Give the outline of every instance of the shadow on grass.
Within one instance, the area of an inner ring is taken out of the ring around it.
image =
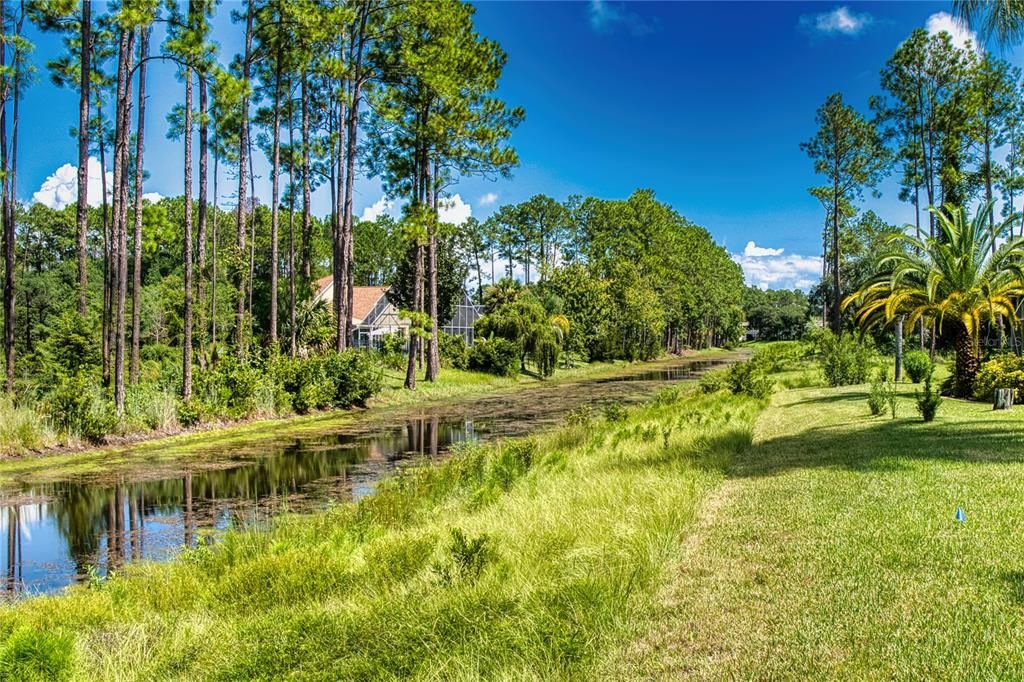
[[[1019,604],[1024,604],[1024,571],[1018,570],[1016,571],[1007,571],[1001,574],[1001,577],[1006,586],[1010,597]]]
[[[834,467],[857,471],[896,471],[908,468],[909,460],[929,460],[1004,463],[1024,462],[1024,423],[996,418],[943,419],[940,411],[939,420],[929,423],[907,418],[896,419],[880,418],[872,426],[855,419],[837,425],[808,428],[796,434],[769,439],[738,453],[728,475],[736,477],[768,476],[790,469],[817,467]],[[829,401],[860,401],[863,396],[848,394]],[[800,406],[801,401],[782,409]]]

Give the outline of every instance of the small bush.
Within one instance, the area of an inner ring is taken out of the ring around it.
[[[125,406],[125,420],[129,426],[139,429],[158,430],[168,430],[176,426],[178,419],[178,408],[176,396],[169,391],[160,389],[151,385],[140,384],[126,387]]]
[[[1015,390],[1015,397],[1019,398],[1024,392],[1024,358],[1011,354],[998,356],[982,364],[975,379],[974,390],[974,397],[979,400],[988,401],[993,399],[995,388],[1010,388]]]
[[[488,339],[477,339],[469,354],[468,364],[471,369],[508,377],[515,376],[519,371],[521,360],[521,350],[518,344],[501,338],[492,338]]]
[[[486,533],[470,539],[461,529],[455,528],[452,532],[452,541],[448,549],[448,562],[436,567],[443,583],[449,584],[458,581],[473,583],[479,578],[485,568],[494,558],[490,537]]]
[[[764,399],[770,396],[774,388],[774,381],[765,375],[764,371],[758,363],[751,361],[735,364],[728,369],[725,378],[726,385],[734,395],[747,395],[759,399]]]
[[[619,402],[615,401],[615,402],[606,403],[603,407],[603,415],[606,421],[611,422],[618,422],[625,421],[628,415],[626,408]]]
[[[927,352],[920,350],[914,350],[905,354],[903,358],[903,366],[911,382],[916,383],[922,382],[933,370],[933,364]]]
[[[820,334],[818,341],[821,367],[827,383],[832,387],[864,383],[867,379],[871,363],[871,350],[864,344],[855,339],[852,335],[848,334],[838,338],[830,332]]]
[[[566,425],[572,427],[589,427],[592,421],[592,411],[589,405],[584,404],[569,411],[566,416],[565,421]]]
[[[871,383],[870,389],[867,401],[870,412],[872,416],[880,416],[885,410],[887,403],[886,377],[884,372],[880,372]]]
[[[717,370],[703,374],[698,383],[698,387],[701,392],[707,394],[711,394],[728,388],[727,383],[727,376],[728,370]]]
[[[932,387],[932,376],[930,374],[925,377],[923,392],[915,392],[917,408],[922,417],[925,422],[933,421],[935,417],[942,400],[940,392]]]
[[[770,343],[759,347],[755,350],[753,360],[759,364],[768,372],[779,372],[787,369],[799,362],[806,353],[805,345],[798,341],[782,341]]]
[[[461,335],[448,334],[442,331],[438,331],[438,342],[440,358],[443,366],[463,370],[468,368],[469,358],[469,348]]]
[[[65,435],[76,436],[95,443],[100,442],[116,427],[117,421],[110,403],[106,400],[98,386],[82,373],[60,377],[55,387],[46,398],[45,402],[52,421],[58,430]]]

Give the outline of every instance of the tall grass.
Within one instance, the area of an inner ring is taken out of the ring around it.
[[[607,654],[648,625],[662,575],[706,492],[718,485],[734,452],[750,445],[752,421],[761,404],[750,398],[723,395],[691,397],[678,394],[629,412],[621,422],[590,417],[537,437],[462,449],[443,465],[408,468],[382,484],[374,496],[315,515],[283,517],[268,532],[230,532],[214,544],[193,549],[174,563],[129,566],[121,576],[90,588],[74,588],[66,595],[28,600],[0,612],[0,656],[29,631],[74,642],[74,659],[59,658],[62,674],[78,679],[276,679],[290,676],[317,679],[396,678],[464,679],[481,677],[543,679],[590,677],[597,674]],[[54,655],[41,650],[36,661],[31,651],[18,653],[40,669],[52,669]]]
[[[55,431],[46,419],[34,408],[16,406],[9,396],[0,396],[0,455],[19,455],[55,445],[58,441]]]

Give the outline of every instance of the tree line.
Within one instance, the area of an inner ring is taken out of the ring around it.
[[[914,221],[911,227],[915,238],[939,238],[935,215],[928,207],[963,206],[975,201],[1000,204],[1003,217],[1017,216],[1013,221],[998,220],[998,211],[988,212],[988,227],[999,239],[1024,234],[1020,210],[1024,196],[1024,168],[1022,150],[1024,143],[1024,86],[1019,69],[970,41],[959,45],[948,32],[930,33],[918,28],[900,44],[881,70],[879,92],[869,100],[868,110],[862,113],[845,101],[841,93],[831,94],[817,112],[818,131],[803,147],[826,182],[809,190],[823,204],[825,215],[822,245],[823,285],[818,299],[825,307],[829,323],[837,334],[852,319],[853,311],[842,314],[842,299],[871,273],[859,272],[853,279],[844,274],[844,251],[872,248],[877,259],[881,242],[870,243],[870,237],[857,238],[858,227],[864,227],[864,220],[858,217],[856,203],[865,191],[876,192],[879,182],[895,173],[899,179],[899,199],[913,207]],[[922,346],[930,336],[933,346],[938,335],[933,320],[918,320],[918,332]]]

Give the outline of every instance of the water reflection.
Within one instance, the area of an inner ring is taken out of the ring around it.
[[[229,449],[205,453],[203,461],[173,474],[141,464],[112,481],[92,475],[0,493],[0,525],[8,536],[3,560],[8,574],[3,589],[7,596],[51,591],[94,574],[104,575],[135,559],[163,560],[196,543],[201,536],[227,528],[258,526],[281,512],[319,509],[332,502],[356,499],[372,492],[375,482],[400,463],[416,457],[438,457],[455,443],[524,434],[560,421],[566,412],[582,404],[616,400],[628,403],[642,400],[664,382],[692,378],[711,365],[704,361],[604,380],[588,380],[399,412],[372,414],[355,424],[325,425],[321,433],[279,439],[255,448],[235,443]]]

